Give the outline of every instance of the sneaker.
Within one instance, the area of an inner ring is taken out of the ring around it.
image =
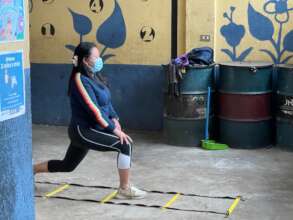
[[[146,192],[139,189],[133,186],[131,186],[127,189],[125,189],[119,188],[118,191],[117,195],[114,197],[117,199],[143,199],[147,194]]]

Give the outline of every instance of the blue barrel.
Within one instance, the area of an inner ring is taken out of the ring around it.
[[[183,79],[180,84],[180,90],[182,95],[206,94],[207,94],[207,91],[208,87],[214,88],[214,65],[209,65],[211,66],[205,66],[187,67],[186,69],[186,73],[182,74],[183,75]]]
[[[232,62],[220,64],[219,73],[219,85],[217,97],[218,132],[219,141],[228,145],[233,148],[241,148],[246,149],[266,147],[273,145],[273,133],[272,100],[272,79],[273,65],[269,63],[247,62]]]
[[[204,66],[190,67],[186,68],[186,72],[182,74],[182,79],[179,83],[179,94],[175,95],[167,91],[165,95],[164,128],[164,132],[167,144],[181,146],[200,146],[201,142],[204,137],[205,120],[206,116],[205,114],[206,108],[208,87],[214,88],[214,65],[210,66]],[[213,116],[212,118],[213,111],[211,111],[211,127],[213,127]]]
[[[278,75],[277,86],[277,116],[276,125],[277,133],[276,144],[280,147],[289,150],[293,151],[293,65],[278,65],[277,68]]]
[[[252,95],[259,94],[264,94],[272,92],[272,77],[273,65],[269,63],[251,62],[229,62],[220,64],[219,83],[219,92],[234,94],[245,94],[243,95],[252,94]]]

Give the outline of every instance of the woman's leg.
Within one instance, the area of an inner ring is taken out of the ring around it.
[[[46,161],[41,163],[35,164],[34,164],[33,168],[34,174],[41,173],[45,173],[49,172],[48,169],[48,161]]]
[[[119,174],[120,182],[120,188],[125,189],[126,189],[129,187],[130,183],[129,184],[130,178],[130,169],[131,165],[132,149],[132,145],[125,144],[123,145],[119,142],[118,146],[117,146],[120,150],[117,157],[117,165]]]
[[[112,134],[107,133],[95,130],[96,129],[86,129],[77,127],[77,132],[80,138],[79,142],[84,145],[86,144],[88,148],[93,150],[100,151],[114,151],[118,152],[117,160],[117,164],[120,181],[120,188],[125,189],[129,188],[130,176],[131,160],[132,150],[132,146],[128,144],[121,144],[120,139],[116,136]]]
[[[63,160],[52,160],[44,162],[34,165],[34,174],[38,173],[47,172],[70,172],[74,170],[86,155],[89,149],[76,147],[71,144],[70,145]]]
[[[130,169],[118,169],[120,181],[120,185],[119,187],[123,189],[128,189],[130,184],[129,185],[130,173]]]

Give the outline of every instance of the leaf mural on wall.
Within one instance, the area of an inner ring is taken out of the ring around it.
[[[113,54],[105,54],[100,57],[103,59],[104,63],[105,62],[112,57],[116,56]]]
[[[238,57],[238,61],[244,61],[249,54],[250,54],[253,49],[253,47],[250,47],[248,48],[242,52],[240,56]]]
[[[290,52],[293,52],[293,30],[292,30],[285,36],[283,44],[284,50],[286,50]],[[287,63],[292,57],[293,59],[293,55],[291,55],[287,57],[281,62],[283,63]]]
[[[274,63],[278,64],[281,63],[286,64],[293,56],[292,54],[282,60],[282,57],[286,51],[293,52],[293,47],[292,43],[293,39],[293,29],[283,38],[284,25],[289,22],[290,18],[289,12],[293,10],[292,8],[288,8],[288,0],[269,0],[264,4],[263,9],[267,14],[271,15],[275,15],[274,18],[275,22],[278,24],[278,28],[275,28],[272,21],[267,17],[259,12],[255,10],[251,4],[249,4],[248,9],[248,19],[249,29],[252,36],[258,40],[263,41],[268,41],[274,47],[274,52],[264,48],[259,50],[268,55]],[[277,32],[276,35],[278,37],[274,37],[275,32]],[[283,49],[282,46],[282,40],[283,42]]]
[[[248,9],[248,20],[250,33],[257,39],[261,41],[271,40],[273,37],[274,32],[274,28],[273,24],[270,19],[269,19],[258,12],[249,4]]]
[[[293,30],[292,30],[285,36],[283,44],[285,50],[286,49],[288,51],[293,52]]]
[[[235,56],[232,51],[231,51],[228,49],[221,49],[221,51],[225,53],[227,55],[228,55],[231,60],[234,61],[236,60]]]
[[[293,59],[293,55],[291,55],[289,56],[282,61],[282,64],[286,64],[292,57]]]
[[[103,55],[108,47],[114,49],[122,46],[124,43],[126,39],[126,27],[123,15],[120,7],[117,1],[118,0],[115,0],[115,5],[113,13],[110,16],[98,29],[97,31],[96,38],[99,43],[104,45],[105,47],[102,52],[101,55]]]
[[[261,49],[259,50],[265,53],[271,58],[274,63],[278,63],[277,58],[275,56],[270,50],[266,49]]]
[[[66,47],[64,48],[66,48],[71,51],[74,52],[75,48],[75,46],[73,45],[68,44],[64,46]]]
[[[73,25],[75,32],[79,34],[80,38],[80,42],[84,41],[83,40],[83,36],[88,34],[91,32],[92,28],[92,24],[91,20],[87,17],[81,14],[75,12],[69,8],[69,11],[72,16],[73,21]],[[73,45],[67,44],[69,45],[65,45],[66,48],[73,52],[75,50],[75,46]]]
[[[102,24],[97,30],[96,35],[97,42],[104,45],[100,55],[104,62],[111,58],[115,56],[115,54],[105,54],[107,48],[115,49],[122,46],[125,42],[126,38],[126,26],[121,8],[117,0],[113,0],[115,4],[113,12]],[[68,8],[72,16],[74,29],[76,33],[78,33],[80,37],[80,42],[84,41],[83,40],[83,36],[89,34],[92,29],[92,23],[90,19],[86,16],[78,13]],[[66,48],[72,51],[76,50],[74,45],[65,45]],[[100,4],[104,4],[103,0],[100,0]]]
[[[78,13],[74,12],[70,9],[67,10],[69,10],[71,14],[73,19],[73,23],[75,31],[80,35],[80,43],[82,40],[82,36],[90,33],[92,29],[92,23],[90,19],[88,17]]]

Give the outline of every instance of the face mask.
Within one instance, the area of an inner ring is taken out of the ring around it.
[[[91,71],[94,73],[101,71],[103,67],[103,62],[102,57],[101,59],[100,57],[96,59],[93,67],[90,67]]]

